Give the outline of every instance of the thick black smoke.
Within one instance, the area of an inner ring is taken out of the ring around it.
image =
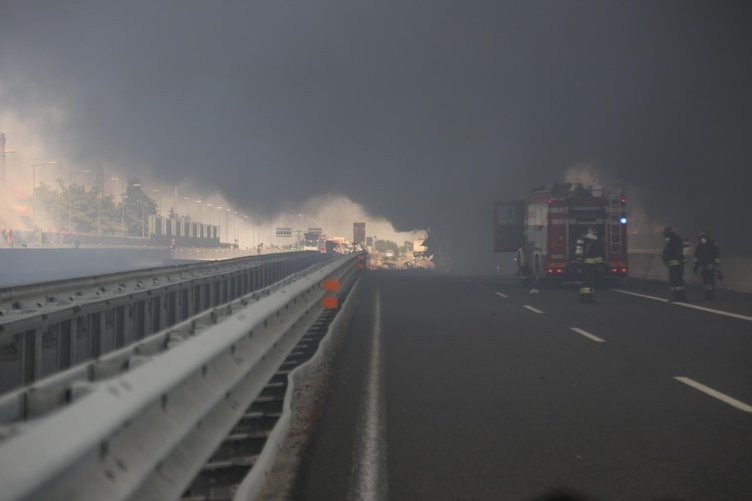
[[[729,252],[752,252],[752,234],[745,229],[752,157],[752,6],[747,2],[483,1],[230,1],[31,2],[6,0],[0,9],[0,106],[31,117],[43,106],[62,106],[66,111],[64,127],[41,124],[46,138],[66,148],[76,161],[149,166],[165,183],[188,179],[218,187],[230,200],[254,213],[269,213],[312,195],[340,191],[403,228],[427,227],[454,252],[455,262],[485,268],[491,245],[492,200],[519,196],[531,187],[560,178],[566,169],[584,164],[633,190],[656,226],[668,222],[687,234],[707,227]]]

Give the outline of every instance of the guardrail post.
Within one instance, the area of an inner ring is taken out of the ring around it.
[[[179,304],[182,298],[182,289],[178,289],[167,293],[167,325],[174,325],[177,321],[179,317]]]
[[[170,325],[168,321],[169,317],[169,311],[170,303],[169,305],[170,294],[169,292],[165,292],[159,295],[160,299],[160,317],[159,321],[160,325],[160,331]]]
[[[29,384],[37,380],[41,373],[41,361],[42,333],[38,328],[21,334],[21,344],[22,354],[21,358],[22,364],[22,371],[24,384]]]
[[[22,339],[20,334],[3,338],[3,342],[0,346],[0,354],[6,362],[0,369],[0,374],[3,374],[0,378],[0,392],[4,392],[11,389],[19,384],[23,379],[23,349],[21,345]]]
[[[146,336],[148,332],[148,328],[147,324],[148,320],[148,311],[147,305],[148,301],[145,299],[138,302],[135,306],[134,318],[135,328],[136,326],[135,335],[135,339],[141,339]]]
[[[102,351],[102,313],[92,313],[87,316],[88,327],[87,352],[90,358],[96,358]]]
[[[67,320],[60,323],[60,328],[59,332],[60,338],[60,343],[59,366],[61,369],[65,369],[71,366],[73,362],[74,340],[75,319],[73,320]]]
[[[125,345],[125,341],[126,324],[125,319],[125,306],[118,306],[114,311],[114,343],[117,349]]]
[[[211,304],[211,284],[207,283],[203,285],[201,293],[201,302],[202,300],[201,311],[209,308]]]
[[[192,290],[191,294],[191,304],[189,316],[193,316],[200,310],[201,304],[201,285],[196,285],[190,289]]]

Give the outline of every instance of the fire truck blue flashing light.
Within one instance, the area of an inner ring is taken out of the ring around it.
[[[626,216],[622,216],[620,219],[620,223],[622,224],[626,224],[628,222],[628,218]]]

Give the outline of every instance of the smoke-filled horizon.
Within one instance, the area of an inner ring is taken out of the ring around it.
[[[17,139],[8,126],[20,124],[53,155],[79,165],[108,164],[147,172],[166,186],[188,182],[220,192],[225,199],[247,211],[270,215],[328,193],[341,193],[404,230],[428,228],[460,267],[484,269],[490,255],[492,204],[495,199],[520,198],[530,188],[562,178],[572,168],[589,170],[604,184],[620,183],[652,225],[672,224],[688,237],[705,227],[731,252],[752,252],[752,236],[738,229],[751,178],[752,138],[752,7],[746,2],[681,1],[643,2],[562,1],[468,2],[435,1],[366,3],[337,0],[264,2],[182,0],[173,2],[3,2],[0,14],[0,130]]]

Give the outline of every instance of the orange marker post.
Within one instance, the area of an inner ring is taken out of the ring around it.
[[[322,308],[327,309],[337,309],[338,307],[338,298],[334,296],[326,296],[324,297],[323,297],[321,302]]]
[[[338,291],[340,288],[340,281],[337,279],[326,279],[323,283],[323,287],[325,291]]]

